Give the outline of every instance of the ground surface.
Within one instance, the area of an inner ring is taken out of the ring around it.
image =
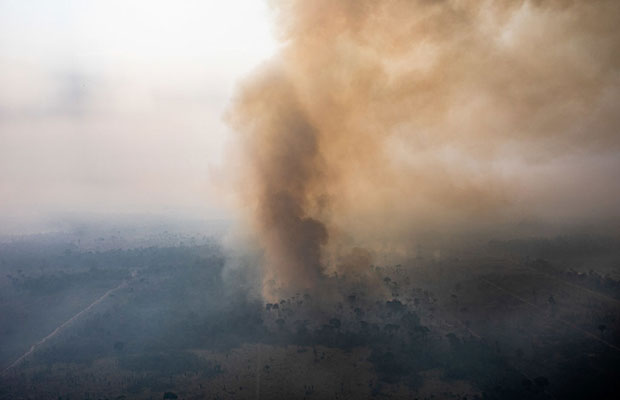
[[[251,269],[228,269],[227,258],[215,241],[204,239],[158,247],[87,249],[50,235],[16,240],[1,244],[0,313],[0,399],[143,399],[180,398],[190,399],[395,398],[443,399],[484,398],[615,398],[620,367],[620,287],[617,274],[620,266],[615,244],[597,236],[490,242],[475,249],[425,257],[423,253],[401,265],[376,265],[363,275],[332,277],[325,284],[336,294],[329,303],[304,293],[267,304],[255,296]]]

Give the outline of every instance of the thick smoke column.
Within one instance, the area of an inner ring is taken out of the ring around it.
[[[275,71],[269,71],[251,87],[246,89],[236,110],[241,126],[241,132],[248,132],[243,138],[245,149],[244,156],[249,158],[249,175],[244,183],[249,197],[255,197],[258,201],[253,211],[261,240],[265,246],[271,278],[287,282],[296,282],[295,289],[311,289],[321,275],[321,248],[327,241],[327,230],[323,224],[309,215],[311,190],[313,185],[321,181],[318,142],[319,135],[306,116],[293,87]]]
[[[374,251],[399,251],[410,247],[419,232],[476,232],[528,218],[572,222],[608,217],[614,213],[620,189],[613,176],[620,171],[619,151],[620,103],[620,6],[619,1],[532,1],[294,0],[275,3],[283,46],[279,55],[243,84],[228,118],[238,134],[235,149],[238,196],[265,253],[265,278],[292,293],[315,287],[326,270],[337,269],[350,250],[357,246]]]

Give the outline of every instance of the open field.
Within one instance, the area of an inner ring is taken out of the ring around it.
[[[161,398],[167,393],[186,399],[281,398],[422,398],[445,399],[480,398],[613,398],[620,359],[620,295],[619,282],[593,268],[609,269],[617,259],[612,246],[600,247],[591,255],[570,264],[561,259],[524,253],[520,243],[498,242],[440,257],[418,257],[398,265],[375,265],[363,276],[332,276],[324,284],[340,296],[326,301],[303,293],[271,303],[262,302],[252,289],[251,270],[228,270],[227,257],[215,240],[203,240],[202,244],[92,251],[58,241],[43,246],[39,239],[23,238],[16,242],[2,244],[1,353],[0,399],[80,399]]]

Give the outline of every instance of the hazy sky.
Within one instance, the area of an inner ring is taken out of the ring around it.
[[[213,179],[221,163],[228,129],[221,119],[237,81],[276,51],[269,11],[264,2],[253,0],[201,1],[125,0],[27,0],[0,0],[0,188],[0,217],[18,219],[22,217],[34,218],[53,212],[104,212],[194,213],[205,216],[217,215],[220,207],[214,200]]]
[[[60,213],[144,213],[210,217],[230,216],[221,199],[230,197],[234,213],[267,217],[266,231],[273,232],[270,218],[287,214],[277,199],[284,193],[291,194],[297,220],[315,219],[328,229],[361,242],[366,231],[389,243],[431,226],[443,230],[535,218],[553,221],[586,221],[616,218],[620,193],[620,146],[618,105],[620,101],[620,32],[617,28],[620,5],[616,0],[578,1],[405,1],[345,0],[281,1],[239,0],[216,1],[110,0],[0,0],[0,233],[9,231],[6,218],[19,228],[22,222]],[[225,112],[238,135],[222,120]],[[287,224],[281,232],[288,238],[290,230]]]

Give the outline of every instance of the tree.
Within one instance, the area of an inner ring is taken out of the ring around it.
[[[542,376],[541,376],[534,378],[534,381],[538,387],[539,386],[542,390],[543,389],[550,384],[547,378]]]
[[[341,321],[340,320],[336,318],[331,318],[333,319],[330,319],[329,323],[333,328],[338,329],[339,329],[341,325]]]

